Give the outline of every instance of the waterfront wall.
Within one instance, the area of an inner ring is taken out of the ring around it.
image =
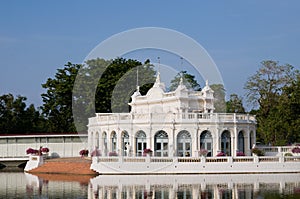
[[[300,156],[286,157],[259,157],[255,156],[251,157],[214,157],[208,158],[202,157],[196,158],[190,157],[180,158],[176,157],[172,158],[160,158],[147,156],[149,157],[131,157],[133,158],[113,157],[106,158],[104,157],[94,157],[90,168],[101,174],[207,174],[220,173],[220,174],[237,173],[300,173]]]

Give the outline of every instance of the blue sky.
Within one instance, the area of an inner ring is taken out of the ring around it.
[[[82,1],[45,1],[1,1],[0,8],[0,95],[8,93],[18,94],[28,97],[28,103],[33,103],[37,106],[41,105],[41,93],[45,92],[40,85],[46,82],[48,77],[53,77],[57,69],[62,67],[69,61],[76,63],[81,63],[91,50],[104,40],[115,34],[134,28],[147,27],[159,27],[172,29],[181,32],[194,39],[206,49],[218,67],[223,78],[227,94],[236,93],[242,97],[244,93],[243,86],[249,76],[253,75],[258,68],[261,61],[270,59],[278,61],[283,64],[288,63],[299,69],[300,63],[299,53],[300,49],[300,1],[255,0],[251,1],[168,1]]]

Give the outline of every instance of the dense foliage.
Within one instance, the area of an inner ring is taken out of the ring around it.
[[[1,96],[0,97],[0,133],[4,134],[15,133],[25,133],[39,132],[44,131],[45,127],[45,119],[41,115],[39,111],[35,108],[33,104],[26,106],[26,97],[20,96],[15,97],[11,94],[6,94]]]
[[[201,88],[197,81],[195,80],[195,76],[192,75],[187,73],[187,71],[180,71],[171,81],[171,85],[169,89],[170,91],[174,91],[178,86],[182,78],[183,84],[187,87],[185,88],[193,90],[197,91],[200,91],[201,89]]]
[[[254,111],[257,116],[258,127],[257,132],[257,137],[262,143],[276,145],[283,145],[300,141],[300,86],[300,80],[299,71],[295,70],[293,66],[287,64],[281,65],[277,62],[268,60],[270,61],[263,61],[258,71],[252,76],[248,80],[245,85],[245,89],[247,90],[247,95],[248,101],[254,105],[258,105],[258,109]]]

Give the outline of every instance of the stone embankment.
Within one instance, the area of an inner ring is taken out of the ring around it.
[[[33,169],[27,172],[34,174],[66,174],[85,175],[96,176],[97,174],[96,172],[90,169],[91,161],[90,159],[77,157],[79,158],[63,158],[49,159],[45,161],[45,163],[37,168]]]

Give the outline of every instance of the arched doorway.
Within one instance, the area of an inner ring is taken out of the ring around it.
[[[182,157],[189,157],[191,156],[191,152],[192,142],[191,136],[189,132],[185,130],[182,131],[181,130],[177,136],[177,156]]]
[[[168,156],[168,136],[166,132],[161,130],[162,131],[158,131],[155,135],[154,142],[154,146],[155,156],[166,157]]]
[[[241,152],[245,153],[245,150],[244,145],[245,147],[244,140],[244,135],[243,131],[240,131],[238,135],[238,151]]]
[[[207,154],[208,157],[211,157],[213,153],[213,141],[211,133],[208,131],[206,130],[202,132],[200,136],[200,149],[204,149],[207,150],[208,153]]]
[[[111,134],[111,152],[117,152],[117,136],[115,131],[114,130]]]
[[[123,131],[122,134],[122,152],[123,156],[129,156],[130,151],[130,147],[132,146],[130,146],[129,133],[128,135],[127,131]]]
[[[231,156],[231,139],[230,132],[227,130],[223,132],[221,136],[221,148],[222,152],[226,154],[227,156]]]
[[[147,147],[147,144],[146,135],[144,131],[141,130],[137,132],[136,137],[136,155],[138,156],[142,156],[143,154],[144,149],[148,148]]]

